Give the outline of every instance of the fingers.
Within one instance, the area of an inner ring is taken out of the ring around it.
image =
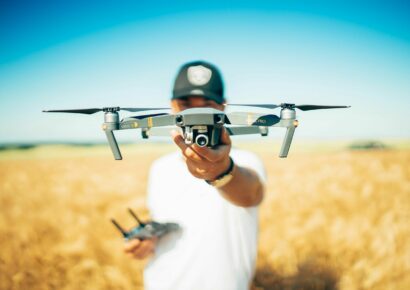
[[[230,145],[231,145],[231,141],[230,136],[228,132],[224,126],[223,128],[221,138],[221,144]]]
[[[174,141],[176,145],[180,148],[184,156],[187,158],[198,162],[203,161],[203,158],[190,146],[186,144],[183,138],[178,132],[174,131],[171,132]]]
[[[199,162],[203,161],[203,156],[202,158],[200,154],[197,153],[200,153],[196,151],[191,147],[187,147],[183,152],[183,154],[185,157],[194,161]]]
[[[193,143],[192,147],[195,151],[198,154],[204,158],[211,162],[216,162],[221,160],[225,158],[229,155],[230,150],[230,146],[228,145],[219,145],[219,146],[215,148],[201,147]]]
[[[124,246],[124,252],[127,253],[131,253],[138,249],[141,243],[141,240],[137,239],[132,239],[134,240],[127,241]]]
[[[183,138],[180,133],[179,134],[176,130],[172,130],[171,133],[171,137],[172,135],[173,140],[176,144],[181,150],[185,149],[183,148],[188,146],[185,143]]]
[[[148,240],[144,240],[143,242],[142,240],[140,247],[133,253],[135,258],[139,259],[143,259],[153,253],[154,247],[152,241]]]
[[[225,159],[229,154],[231,146],[231,140],[229,134],[225,128],[223,126],[221,134],[221,144],[215,148],[201,147],[195,144],[192,145],[193,149],[199,154],[203,157],[212,162],[216,162],[220,160]]]
[[[173,139],[176,144],[181,150],[184,156],[189,159],[197,162],[201,162],[205,160],[215,162],[225,159],[229,154],[231,146],[231,141],[228,133],[225,128],[222,128],[221,140],[222,144],[215,148],[201,147],[196,144],[190,145],[185,144],[183,137],[176,131],[172,131],[172,135]]]
[[[133,258],[139,259],[143,259],[147,257],[153,253],[155,248],[156,241],[154,239],[150,239],[144,240],[132,239],[134,240],[127,241],[124,247],[124,252],[129,256]]]
[[[208,173],[209,169],[207,166],[205,169],[204,164],[191,160],[187,159],[186,162],[188,169],[194,176],[200,178],[204,175]]]

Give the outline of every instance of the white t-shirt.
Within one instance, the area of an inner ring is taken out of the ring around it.
[[[176,152],[162,157],[154,162],[151,168],[148,186],[148,206],[153,220],[160,222],[176,222],[181,226],[181,230],[167,235],[160,239],[154,255],[147,265],[144,272],[145,290],[248,290],[254,274],[257,251],[258,221],[257,207],[246,208],[233,205],[221,196],[217,190],[203,180],[193,177],[188,170],[180,152]],[[266,179],[265,171],[261,161],[255,154],[242,150],[232,149],[230,155],[236,164],[252,169],[258,174],[264,183]]]

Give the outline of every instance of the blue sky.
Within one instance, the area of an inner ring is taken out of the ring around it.
[[[287,101],[302,104],[342,104],[353,105],[349,110],[333,110],[298,113],[301,125],[297,132],[297,137],[323,139],[410,138],[410,124],[406,117],[410,108],[410,6],[406,1],[337,2],[333,1],[238,1],[176,2],[128,1],[88,2],[72,1],[64,3],[56,1],[3,1],[0,5],[0,101],[4,111],[0,115],[0,142],[75,141],[104,141],[104,136],[100,129],[103,115],[41,114],[42,109],[118,106],[162,106],[167,105],[176,71],[180,65],[187,61],[202,59],[215,63],[223,72],[228,100],[237,103],[279,103]],[[136,139],[135,132],[120,132],[127,141]]]

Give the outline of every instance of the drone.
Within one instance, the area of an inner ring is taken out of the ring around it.
[[[134,212],[130,209],[128,209],[129,213],[134,217],[138,224],[137,226],[128,231],[124,230],[113,218],[111,220],[115,227],[120,231],[126,241],[127,240],[137,239],[142,240],[151,239],[157,237],[161,237],[165,235],[170,232],[179,230],[179,225],[175,223],[161,223],[153,221],[146,222],[142,222]]]
[[[321,109],[348,108],[351,106],[300,105],[296,105],[291,103],[283,103],[278,105],[272,104],[227,104],[226,107],[241,107],[260,108],[272,110],[280,107],[280,116],[271,113],[251,112],[230,112],[230,113],[207,107],[191,108],[172,114],[169,108],[128,108],[112,107],[81,109],[59,110],[43,110],[43,112],[93,114],[99,112],[104,112],[104,122],[102,126],[115,159],[122,160],[122,156],[113,132],[117,130],[137,129],[141,129],[142,138],[146,139],[152,136],[169,136],[169,131],[155,130],[161,128],[177,127],[181,131],[186,145],[195,144],[201,147],[208,147],[212,148],[219,145],[223,128],[225,127],[229,135],[239,135],[258,134],[262,136],[267,136],[269,131],[268,127],[281,127],[286,128],[286,133],[279,154],[279,158],[287,158],[295,130],[298,126],[299,122],[296,118],[296,109],[307,111]],[[137,114],[120,120],[119,111],[139,112]],[[148,111],[158,111],[153,114]]]

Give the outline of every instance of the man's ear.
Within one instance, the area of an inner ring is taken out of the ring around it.
[[[225,110],[227,104],[225,101],[221,104],[220,105],[220,110],[223,111]]]
[[[171,100],[170,105],[170,106],[172,113],[176,113],[180,110],[179,109],[177,102],[173,100]]]

